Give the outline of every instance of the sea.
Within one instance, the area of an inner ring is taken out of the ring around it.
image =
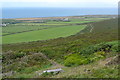
[[[32,8],[28,7],[30,8],[2,8],[2,18],[7,18],[5,19],[12,18],[31,18],[46,17],[55,17],[70,16],[74,16],[89,15],[117,15],[118,13],[118,9],[116,8]]]

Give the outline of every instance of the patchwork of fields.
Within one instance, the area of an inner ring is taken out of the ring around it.
[[[63,21],[49,20],[42,23],[38,21],[42,21],[41,20],[37,20],[37,23],[35,23],[35,20],[31,21],[26,21],[22,20],[24,21],[8,20],[3,20],[3,23],[7,23],[8,25],[4,27],[2,27],[3,43],[4,44],[14,43],[27,42],[42,40],[47,40],[61,37],[65,37],[77,34],[79,32],[84,29],[87,25],[89,23],[91,23],[97,21],[103,20],[106,18],[95,18],[97,19],[92,18],[80,19],[82,18],[78,19],[77,18],[73,19],[70,19],[70,21],[66,21],[66,22]],[[9,23],[13,23],[12,24],[8,24]]]

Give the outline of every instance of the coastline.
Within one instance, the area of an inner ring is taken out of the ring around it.
[[[87,15],[73,16],[63,16],[49,17],[33,17],[29,18],[31,17],[27,18],[1,18],[4,19],[8,19],[21,20],[42,20],[53,19],[57,19],[70,18],[77,18],[90,17],[96,18],[101,17],[101,18],[104,17],[102,18],[109,17],[109,18],[118,17],[118,15],[117,14],[111,15],[107,14],[109,15],[104,14],[106,15]]]

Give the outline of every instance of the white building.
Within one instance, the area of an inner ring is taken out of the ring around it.
[[[65,18],[65,19],[62,20],[65,21],[67,22],[70,21],[69,18]]]
[[[0,24],[1,28],[3,26],[8,26],[5,24]]]

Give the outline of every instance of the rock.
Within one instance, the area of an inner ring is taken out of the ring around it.
[[[39,75],[43,74],[44,73],[49,73],[53,72],[53,74],[57,74],[61,72],[63,72],[63,70],[61,68],[59,69],[48,70],[41,72],[43,73],[39,73]]]

